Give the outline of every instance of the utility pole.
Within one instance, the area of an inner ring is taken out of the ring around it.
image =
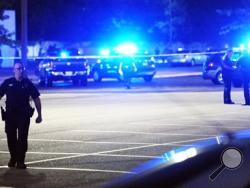
[[[28,8],[27,3],[28,5],[28,0],[21,0],[21,59],[25,66],[27,66],[27,51],[28,35],[28,15],[27,17],[28,12]]]

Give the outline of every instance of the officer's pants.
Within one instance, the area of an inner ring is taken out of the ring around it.
[[[223,75],[224,87],[224,103],[231,102],[231,92],[232,82],[232,78],[233,74],[231,73],[226,73],[228,72],[224,73],[223,73],[222,77]]]
[[[244,74],[243,72],[243,87],[245,102],[246,104],[250,104],[249,87],[250,77],[249,72],[248,74],[246,73]]]
[[[132,74],[132,72],[127,71],[125,72],[124,70],[123,74],[124,80],[124,84],[126,88],[130,88],[131,84]]]
[[[11,114],[7,113],[7,116],[5,122],[5,131],[7,135],[7,141],[10,154],[12,159],[13,159],[19,162],[24,162],[25,158],[25,153],[27,152],[28,146],[28,141],[27,143],[29,127],[30,123],[30,119],[27,115],[23,115]]]

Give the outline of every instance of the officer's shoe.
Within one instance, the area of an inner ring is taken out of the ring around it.
[[[28,167],[22,162],[17,162],[16,168],[19,169],[26,169]]]
[[[16,160],[11,158],[8,163],[8,167],[11,168],[15,167],[16,165]]]
[[[130,85],[126,85],[126,89],[131,89],[131,86]]]
[[[242,104],[245,106],[250,106],[250,103],[244,103],[246,104]]]
[[[232,101],[227,101],[225,102],[223,103],[225,104],[236,104]]]

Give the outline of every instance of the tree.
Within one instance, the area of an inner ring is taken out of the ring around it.
[[[6,45],[13,46],[15,45],[15,41],[12,40],[11,37],[14,33],[10,33],[1,23],[0,25],[0,44],[4,44]],[[3,20],[1,21],[8,19],[8,16],[4,15],[4,10],[7,9],[11,8],[13,4],[13,1],[0,1],[0,20]]]
[[[231,7],[227,7],[223,8],[217,10],[217,12],[224,20],[223,24],[221,25],[219,34],[222,36],[226,36],[235,37],[239,38],[240,35],[249,35],[250,37],[250,31],[249,33],[250,25],[249,23],[250,19],[250,0],[239,0],[241,1],[237,1],[237,5],[231,5]]]
[[[159,19],[155,22],[149,30],[150,33],[159,35],[170,43],[177,41],[180,37],[181,36],[177,34],[178,32],[178,28],[182,27],[185,20],[186,14],[186,1],[184,0],[161,0],[158,8],[161,10],[162,14]]]

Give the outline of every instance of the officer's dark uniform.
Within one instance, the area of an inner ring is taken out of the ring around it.
[[[31,108],[29,102],[31,96],[34,100],[41,95],[31,81],[24,77],[21,81],[17,81],[14,77],[9,79],[8,79],[3,82],[0,87],[0,97],[6,96],[6,112],[5,127],[5,131],[7,135],[7,139],[9,151],[11,156],[11,159],[18,162],[23,163],[25,158],[25,154],[27,150],[28,146],[27,140],[31,114]]]
[[[124,58],[121,66],[122,66],[121,68],[123,73],[123,77],[125,86],[127,89],[130,89],[131,85],[131,78],[132,78],[134,73],[135,73],[136,68],[134,63],[133,60],[134,59],[128,58]]]
[[[243,55],[239,60],[240,61],[238,61],[241,72],[243,84],[243,89],[244,93],[245,103],[246,105],[250,105],[249,89],[250,77],[250,56],[248,53],[247,55]]]
[[[223,61],[222,66],[222,73],[224,84],[224,103],[228,104],[232,104],[233,103],[231,99],[231,91],[233,75],[234,72],[233,69],[234,64],[233,63],[228,55],[225,55]],[[225,65],[231,68],[232,69],[229,69],[224,66],[223,65]]]

